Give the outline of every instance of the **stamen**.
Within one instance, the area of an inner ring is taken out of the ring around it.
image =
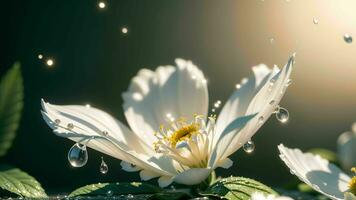
[[[350,192],[355,195],[356,195],[356,167],[352,167],[351,170],[352,173],[353,171],[354,175],[351,179],[349,183],[349,192]]]

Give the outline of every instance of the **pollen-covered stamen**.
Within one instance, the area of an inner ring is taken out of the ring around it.
[[[356,167],[352,167],[351,170],[351,171],[354,175],[353,176],[349,182],[349,192],[350,192],[355,195],[356,195]]]
[[[207,159],[208,152],[209,146],[209,139],[208,135],[211,134],[214,129],[215,123],[211,123],[207,126],[205,121],[205,117],[200,115],[195,115],[193,120],[189,122],[183,118],[173,121],[167,127],[161,126],[158,132],[155,133],[157,140],[153,145],[156,152],[159,153],[163,153],[168,155],[178,162],[186,166],[201,166],[205,164]],[[209,118],[210,121],[215,119]]]

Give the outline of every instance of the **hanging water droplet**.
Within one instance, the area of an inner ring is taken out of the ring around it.
[[[107,196],[112,196],[113,195],[113,191],[112,190],[108,190],[106,193]]]
[[[59,119],[55,119],[54,121],[57,125],[60,124],[61,121]]]
[[[318,24],[319,20],[317,18],[313,18],[313,22],[315,25]]]
[[[108,171],[108,166],[105,162],[103,158],[104,157],[101,157],[100,172],[102,174],[106,174]]]
[[[289,119],[289,113],[287,109],[280,107],[278,112],[276,114],[276,118],[282,123],[286,123]]]
[[[81,167],[85,165],[87,163],[88,159],[88,155],[86,147],[86,145],[82,145],[78,143],[75,143],[71,148],[68,153],[68,160],[71,165],[71,166],[76,167]]]
[[[348,42],[349,44],[353,42],[353,40],[352,36],[348,34],[344,34],[344,40],[347,44]]]
[[[254,151],[255,147],[255,145],[253,141],[251,140],[250,140],[243,145],[243,150],[247,153],[252,153]]]
[[[265,117],[261,116],[258,118],[258,121],[261,125],[264,121],[264,118]]]
[[[74,127],[73,123],[68,123],[67,126],[68,129],[70,130],[74,128]]]

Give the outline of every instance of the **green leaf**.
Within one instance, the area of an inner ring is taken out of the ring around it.
[[[23,107],[23,82],[19,63],[15,63],[11,69],[7,72],[0,82],[0,157],[5,155],[12,144],[13,140],[15,137],[17,128],[18,128],[21,116],[21,112]]]
[[[181,192],[173,192],[164,191],[166,192],[157,193],[153,195],[148,199],[151,200],[179,200],[188,199],[190,197],[187,193]]]
[[[277,195],[277,192],[276,192],[269,187],[259,182],[252,179],[241,177],[231,177],[227,178],[224,178],[216,182],[210,186],[204,191],[199,193],[202,195],[213,196],[223,198],[230,200],[246,200],[250,199],[252,194],[256,192],[259,192],[265,194],[272,194]]]
[[[336,153],[326,149],[320,148],[313,148],[315,149],[310,149],[308,152],[315,154],[316,154],[327,160],[331,162],[336,163],[338,162]]]
[[[31,176],[17,168],[13,168],[8,166],[1,166],[0,175],[0,187],[3,189],[16,194],[23,197],[34,198],[42,198],[47,197],[47,196],[44,190],[41,186],[42,185]]]
[[[112,195],[117,195],[138,194],[150,194],[160,192],[162,191],[162,189],[158,187],[149,184],[138,182],[132,182],[130,183],[102,183],[87,185],[79,188],[70,193],[69,197],[80,196],[88,195],[92,196],[99,195],[107,195],[108,191],[112,191]]]

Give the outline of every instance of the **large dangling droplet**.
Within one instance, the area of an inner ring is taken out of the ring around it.
[[[103,158],[104,157],[101,157],[100,172],[102,174],[106,174],[108,171],[108,166],[105,162]]]
[[[289,114],[288,110],[282,107],[279,107],[278,112],[276,112],[276,117],[278,120],[279,121],[282,123],[286,123],[289,119]]]
[[[88,159],[88,155],[86,147],[86,145],[81,145],[83,144],[75,143],[71,148],[68,153],[68,160],[71,165],[71,166],[76,167],[82,167],[87,163]]]
[[[255,147],[255,145],[253,141],[251,140],[250,140],[243,145],[243,150],[247,153],[252,153],[254,151]]]

